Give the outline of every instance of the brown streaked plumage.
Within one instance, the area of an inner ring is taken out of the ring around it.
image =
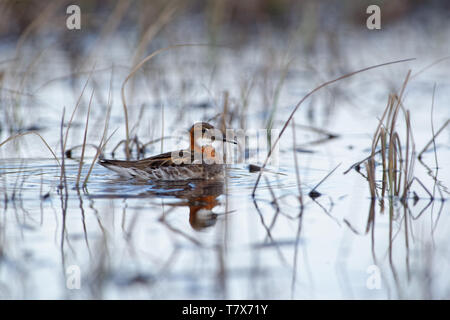
[[[164,153],[141,160],[130,161],[100,159],[99,163],[103,166],[116,172],[125,177],[155,180],[162,180],[171,181],[193,179],[215,179],[223,176],[223,164],[209,164],[204,160],[212,160],[215,156],[215,151],[211,144],[201,145],[196,141],[196,137],[208,137],[209,132],[215,129],[213,126],[205,122],[201,122],[193,125],[190,130],[190,149]],[[173,159],[173,154],[178,154],[179,158]],[[228,142],[236,143],[233,140]],[[197,159],[201,159],[200,164]]]

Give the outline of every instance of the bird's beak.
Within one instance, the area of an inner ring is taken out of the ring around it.
[[[233,140],[228,140],[225,138],[223,138],[223,142],[229,142],[227,143],[237,144],[237,142]]]

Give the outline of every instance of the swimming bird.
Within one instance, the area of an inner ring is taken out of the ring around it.
[[[221,137],[223,142],[230,142],[236,144],[238,142],[226,140],[220,131],[210,124],[206,122],[200,122],[193,124],[189,131],[190,137],[190,149],[178,150],[164,153],[147,158],[139,160],[130,161],[126,160],[117,160],[99,159],[99,164],[114,171],[124,177],[163,181],[173,181],[193,179],[199,179],[206,180],[223,178],[224,160],[216,158],[216,151],[212,145],[217,137]]]

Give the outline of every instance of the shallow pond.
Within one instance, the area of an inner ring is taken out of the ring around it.
[[[373,136],[391,93],[399,94],[408,70],[412,69],[412,77],[406,88],[402,105],[410,110],[416,156],[432,138],[432,114],[435,133],[450,117],[450,62],[444,61],[415,76],[424,67],[450,54],[448,44],[437,39],[448,39],[450,30],[448,26],[431,37],[423,30],[400,24],[385,33],[341,31],[335,49],[341,54],[337,58],[325,40],[314,53],[304,57],[300,42],[285,43],[274,33],[262,41],[255,40],[235,48],[178,48],[160,54],[140,70],[126,88],[130,130],[143,143],[167,136],[164,140],[147,145],[145,157],[177,147],[178,140],[169,138],[178,130],[187,130],[194,121],[211,119],[228,108],[228,127],[264,130],[271,118],[273,128],[281,129],[297,102],[309,91],[326,80],[378,63],[415,57],[415,61],[393,65],[362,73],[323,89],[302,105],[295,117],[296,128],[289,125],[280,142],[277,166],[272,164],[263,175],[253,199],[252,191],[259,172],[249,172],[249,163],[261,165],[264,158],[228,165],[224,182],[193,181],[174,183],[144,182],[122,178],[96,163],[85,187],[75,188],[79,167],[80,148],[65,160],[67,189],[61,187],[61,168],[37,135],[21,137],[0,147],[0,161],[2,206],[0,214],[0,298],[115,298],[190,299],[221,298],[237,299],[364,298],[450,298],[450,252],[447,244],[450,225],[447,185],[450,181],[450,129],[445,128],[421,159],[415,161],[414,174],[423,184],[413,182],[406,205],[398,199],[384,199],[385,211],[380,210],[380,199],[372,200],[364,169],[345,171],[355,163],[370,155]],[[61,120],[65,106],[64,135],[72,112],[92,69],[88,60],[77,74],[66,52],[54,44],[29,44],[17,64],[3,63],[4,77],[2,94],[1,141],[18,132],[37,130],[61,161],[60,136]],[[96,64],[70,128],[66,149],[82,144],[89,101],[93,92],[87,139],[88,143],[98,145],[102,137],[110,91],[111,111],[108,135],[114,132],[105,149],[105,158],[110,157],[115,145],[125,138],[124,117],[120,92],[124,80],[131,70],[132,52],[128,52],[130,39],[125,34],[111,40],[114,45],[95,51]],[[173,32],[173,43],[198,43],[201,35],[189,33],[180,27]],[[83,182],[93,160],[95,149],[87,146],[81,177]],[[14,46],[5,43],[0,49],[6,57],[14,54]],[[113,155],[120,160],[126,157],[121,146]],[[319,197],[311,197],[307,194],[326,177],[316,190]],[[405,124],[401,113],[398,131],[403,134]],[[303,206],[301,211],[297,176],[300,180]],[[434,106],[431,114],[433,87],[436,82]],[[154,51],[169,44],[155,44]],[[370,215],[372,205],[376,216]]]

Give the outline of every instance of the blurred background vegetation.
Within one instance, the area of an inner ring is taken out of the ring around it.
[[[450,2],[445,0],[398,0],[394,1],[384,0],[344,0],[340,1],[324,0],[319,1],[307,0],[296,1],[292,0],[189,0],[185,1],[177,0],[168,1],[164,0],[141,1],[137,0],[112,0],[100,1],[82,0],[78,1],[0,0],[0,37],[1,41],[18,39],[23,34],[31,35],[37,32],[42,32],[53,35],[59,35],[66,24],[62,23],[67,17],[65,10],[69,4],[78,4],[82,11],[82,29],[84,33],[96,33],[102,31],[107,23],[110,30],[119,30],[137,26],[143,34],[164,12],[170,20],[184,19],[194,16],[200,18],[201,23],[199,27],[207,29],[210,35],[220,35],[225,32],[238,30],[240,36],[244,36],[262,32],[265,27],[271,27],[282,30],[287,27],[315,28],[320,29],[337,22],[350,25],[358,25],[365,22],[367,16],[365,9],[373,3],[382,7],[382,25],[393,23],[413,13],[423,10],[431,10],[443,13],[450,14]]]

